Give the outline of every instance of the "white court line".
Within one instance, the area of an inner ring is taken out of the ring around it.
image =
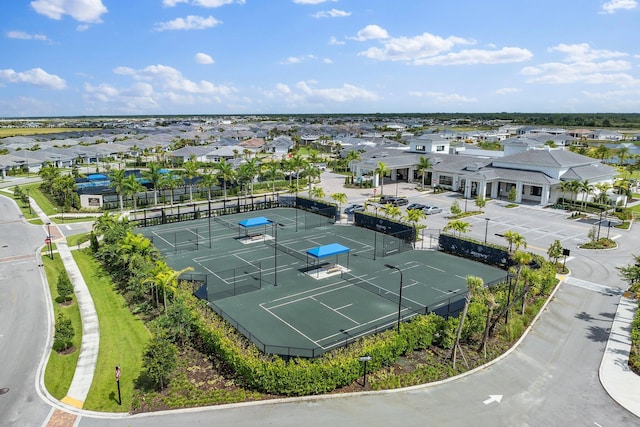
[[[439,268],[434,267],[429,265],[426,265],[427,267],[435,270],[441,272],[446,273],[446,271]]]
[[[312,339],[289,323],[266,308],[262,307],[263,309],[289,327],[307,339],[315,345],[322,348],[322,346],[316,341]]]
[[[318,300],[314,297],[309,298],[316,302],[343,317],[356,324],[357,325],[361,325],[356,321],[345,315],[341,313],[336,309],[328,305],[323,302]]]

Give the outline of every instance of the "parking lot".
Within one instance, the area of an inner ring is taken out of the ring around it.
[[[522,204],[514,208],[505,207],[510,203],[500,200],[488,200],[483,214],[470,216],[462,219],[471,224],[471,229],[466,235],[475,239],[504,245],[506,241],[501,235],[510,230],[520,233],[526,238],[528,250],[546,256],[547,249],[555,240],[559,240],[564,247],[571,250],[578,250],[577,246],[587,241],[589,230],[594,226],[599,228],[600,236],[608,236],[615,240],[620,234],[628,231],[608,227],[608,220],[604,217],[601,223],[597,217],[580,220],[568,219],[570,213],[562,210]],[[427,226],[429,230],[441,231],[449,221],[451,204],[457,199],[462,211],[478,211],[473,199],[464,200],[459,193],[447,192],[436,194],[415,190],[419,183],[405,183],[393,184],[385,183],[384,193],[391,196],[406,197],[409,204],[418,203],[442,208],[442,213],[428,215],[421,223]],[[327,172],[322,173],[322,181],[320,185],[324,190],[327,197],[332,193],[343,192],[348,196],[348,202],[342,206],[343,209],[352,204],[363,204],[374,197],[374,189],[344,188],[344,176]],[[407,206],[400,206],[402,212]],[[379,194],[380,188],[375,192]]]

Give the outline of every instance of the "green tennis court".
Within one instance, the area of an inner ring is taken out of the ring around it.
[[[140,231],[150,237],[166,257],[170,266],[177,270],[191,265],[195,271],[184,276],[204,284],[197,294],[209,301],[209,305],[264,351],[289,356],[313,357],[353,341],[359,337],[394,327],[399,319],[403,321],[431,311],[444,316],[455,314],[462,308],[467,275],[480,276],[486,284],[503,280],[507,272],[494,267],[431,250],[381,250],[382,246],[394,245],[393,240],[365,228],[335,224],[323,216],[290,208],[276,208],[253,212],[145,228]],[[348,252],[319,258],[309,255],[316,248],[335,244],[348,248]],[[268,223],[248,228],[241,227],[238,223],[263,215]]]

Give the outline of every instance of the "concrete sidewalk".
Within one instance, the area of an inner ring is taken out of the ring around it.
[[[57,227],[35,202],[31,199],[31,207],[45,225],[45,231],[51,234],[50,237],[55,243],[68,276],[74,288],[75,297],[80,311],[82,326],[82,338],[77,366],[69,389],[62,402],[76,408],[82,408],[92,383],[98,356],[100,332],[97,313],[91,296],[87,286],[67,244],[66,239]]]
[[[623,296],[620,300],[614,321],[612,325],[609,337],[600,366],[599,373],[600,381],[606,392],[618,403],[636,416],[640,417],[640,376],[631,371],[628,365],[629,355],[631,344],[631,328],[635,313],[638,308],[638,301]]]

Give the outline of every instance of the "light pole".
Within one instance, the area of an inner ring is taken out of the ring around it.
[[[599,214],[598,231],[597,235],[597,239],[600,240],[600,233],[602,221],[602,214],[604,210],[603,206],[599,207],[600,210]]]
[[[385,267],[397,270],[400,274],[399,296],[398,303],[398,309],[397,330],[398,335],[400,332],[401,313],[402,301],[403,278],[403,274],[401,269],[396,266],[391,265],[389,264],[385,264]]]
[[[485,231],[484,242],[486,245],[487,241],[488,225],[490,218],[485,218],[486,223],[485,224]]]
[[[50,231],[50,227],[51,223],[49,222],[46,223],[47,229],[47,234],[49,249],[49,255],[51,259],[53,259],[52,248],[51,235]]]
[[[367,372],[366,365],[367,367],[367,362],[371,360],[373,358],[370,356],[361,356],[358,360],[364,363],[363,372],[363,388],[367,387],[366,386],[366,376]]]
[[[283,227],[283,224],[278,223],[271,221],[272,227],[273,225],[275,243],[274,246],[274,286],[277,286],[277,257],[278,251],[277,246],[278,240],[277,233],[278,227]]]
[[[32,214],[32,211],[30,201],[30,189],[28,188],[26,188],[27,195],[27,199],[29,208],[29,213]]]

